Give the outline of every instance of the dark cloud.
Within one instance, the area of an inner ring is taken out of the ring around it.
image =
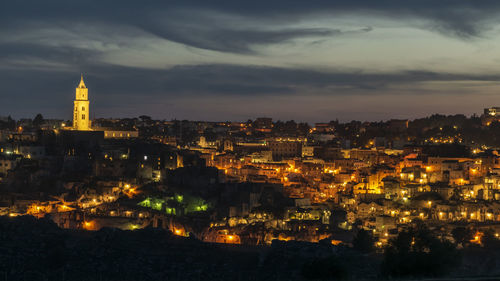
[[[406,71],[391,73],[366,73],[359,71],[323,71],[302,69],[239,65],[225,65],[221,64],[180,66],[158,70],[96,64],[87,64],[83,69],[87,86],[89,87],[93,114],[98,117],[137,116],[141,114],[148,114],[161,118],[171,118],[175,117],[225,120],[230,119],[240,119],[244,116],[255,117],[251,113],[261,115],[272,114],[281,118],[294,118],[300,120],[321,120],[321,118],[334,118],[326,116],[329,106],[342,113],[341,118],[354,118],[355,114],[346,114],[346,108],[359,107],[368,101],[374,100],[370,105],[374,111],[378,106],[392,104],[394,109],[385,108],[384,114],[365,111],[358,117],[364,119],[390,115],[389,111],[393,110],[395,114],[404,109],[401,117],[410,114],[403,101],[415,100],[422,101],[440,96],[442,100],[454,100],[454,90],[462,88],[457,82],[467,81],[496,83],[500,81],[500,75],[463,75],[422,71]],[[50,117],[70,118],[74,91],[79,79],[79,74],[75,71],[63,71],[32,69],[0,69],[2,80],[0,84],[0,115],[11,114],[18,117],[31,116],[38,112]],[[439,81],[445,87],[445,91],[421,89],[419,84]],[[316,106],[326,111],[320,116],[314,116]],[[320,100],[337,100],[330,105],[326,104]],[[429,111],[427,104],[421,108],[413,109],[415,113],[424,108]],[[300,103],[304,101],[308,101],[308,107]],[[180,101],[184,107],[175,107]],[[282,102],[287,102],[287,106],[282,106]],[[291,112],[297,112],[295,118]]]
[[[391,73],[367,73],[360,71],[323,71],[307,69],[286,68],[262,66],[217,64],[199,65],[181,65],[166,69],[150,69],[118,66],[89,64],[82,69],[91,83],[93,89],[110,96],[142,96],[147,97],[168,96],[175,97],[181,94],[185,97],[210,96],[216,97],[231,96],[244,96],[251,97],[285,95],[296,95],[312,93],[326,95],[364,94],[369,95],[371,91],[377,94],[381,91],[403,85],[407,87],[418,83],[439,82],[451,83],[464,81],[487,82],[500,82],[500,75],[495,74],[487,75],[473,75],[431,72],[427,71],[402,71]],[[0,70],[0,74],[5,78],[5,82],[0,85],[0,91],[5,93],[9,92],[18,94],[36,92],[43,95],[65,90],[71,90],[80,74],[76,72],[53,73],[42,70]],[[23,76],[29,79],[30,83],[19,86],[18,82]]]
[[[169,26],[167,25],[160,28],[152,28],[150,25],[147,30],[156,35],[171,41],[182,43],[193,47],[210,50],[235,53],[255,53],[252,47],[258,45],[266,45],[280,43],[297,38],[337,36],[347,33],[337,29],[310,28],[308,29],[288,29],[275,31],[253,30],[234,30],[221,28],[221,29],[208,28],[201,26],[191,27]]]
[[[156,69],[111,65],[99,61],[100,51],[84,48],[65,46],[42,46],[33,43],[12,43],[0,44],[0,73],[3,81],[0,85],[0,93],[8,93],[17,98],[28,99],[30,94],[50,95],[54,93],[60,93],[73,87],[75,77],[81,72],[86,73],[92,81],[94,88],[106,96],[146,96],[150,97],[183,95],[192,97],[201,96],[257,96],[294,95],[308,93],[319,95],[368,94],[379,94],[384,90],[400,86],[408,87],[427,82],[446,82],[451,83],[459,81],[500,82],[500,74],[465,74],[443,73],[420,70],[412,70],[376,73],[359,70],[323,70],[247,65],[216,64],[180,65],[163,69]],[[34,67],[44,61],[48,62],[49,66]],[[29,78],[30,83],[19,83]],[[50,62],[56,67],[50,67]]]
[[[0,44],[0,62],[5,61],[13,60],[18,63],[32,63],[35,61],[44,60],[48,62],[64,64],[83,65],[87,64],[88,61],[92,60],[93,56],[97,54],[97,51],[75,47],[62,47],[46,46],[33,43],[8,43]]]
[[[273,44],[304,37],[328,37],[342,35],[345,31],[327,28],[291,28],[283,29],[280,24],[295,23],[305,19],[336,17],[340,15],[358,15],[364,18],[383,18],[399,21],[403,21],[421,28],[427,28],[450,36],[469,38],[478,36],[493,23],[498,23],[500,7],[500,1],[488,0],[475,1],[465,0],[378,0],[340,0],[336,1],[318,0],[234,1],[225,0],[217,1],[194,0],[176,1],[148,1],[144,3],[130,0],[118,1],[104,1],[90,0],[86,1],[56,0],[41,1],[31,0],[19,0],[17,1],[5,1],[0,8],[0,30],[28,22],[35,22],[65,26],[73,24],[88,24],[115,25],[118,33],[120,28],[135,27],[169,40],[199,48],[225,52],[248,53],[253,51],[252,46],[259,45]],[[422,19],[424,23],[414,23],[414,19]],[[361,31],[368,32],[372,28],[366,28]]]
[[[500,75],[470,75],[432,72],[428,71],[402,71],[391,73],[367,73],[360,71],[321,71],[315,70],[257,66],[226,65],[217,64],[211,65],[178,66],[162,72],[165,74],[164,82],[167,89],[174,89],[184,92],[191,92],[195,90],[210,89],[211,93],[232,94],[238,95],[240,93],[259,94],[259,91],[247,91],[243,88],[249,85],[263,87],[276,86],[278,91],[261,91],[262,94],[272,94],[289,93],[305,89],[315,90],[328,93],[329,88],[340,88],[349,93],[348,89],[372,89],[381,90],[391,86],[404,84],[428,82],[486,81],[500,81]],[[233,89],[229,91],[219,90],[218,86],[228,82],[232,85],[240,85],[240,89]],[[331,94],[343,94],[337,91]],[[196,85],[193,89],[190,85]]]
[[[175,5],[169,5],[159,1],[137,7],[124,0],[120,5],[112,5],[90,1],[85,3],[61,2],[57,6],[53,0],[47,5],[35,1],[29,4],[13,3],[0,13],[0,24],[4,23],[5,27],[15,28],[18,33],[23,33],[24,29],[35,29],[39,27],[38,23],[42,23],[46,27],[55,27],[72,30],[76,34],[82,32],[83,37],[91,28],[97,37],[105,43],[113,39],[104,37],[100,33],[109,34],[130,32],[130,28],[138,28],[146,32],[167,40],[202,49],[234,53],[255,53],[254,46],[282,43],[298,38],[313,37],[330,37],[348,34],[372,31],[369,27],[358,30],[349,30],[345,31],[329,28],[285,28],[274,24],[271,19],[264,22],[240,16],[236,18],[229,15],[223,15],[217,11],[217,5],[211,10],[204,10],[203,5],[198,7],[189,5],[190,3]],[[101,29],[92,26],[101,26],[106,27]],[[132,39],[134,35],[128,34]]]

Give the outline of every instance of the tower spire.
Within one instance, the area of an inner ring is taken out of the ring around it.
[[[83,73],[81,73],[81,80],[79,84],[78,88],[86,88],[83,78]]]

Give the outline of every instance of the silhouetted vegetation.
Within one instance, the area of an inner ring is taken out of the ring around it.
[[[353,243],[353,248],[359,251],[365,253],[373,252],[375,240],[371,232],[367,231],[363,229],[360,229],[354,239],[352,243]]]
[[[384,259],[381,266],[381,272],[383,276],[404,277],[442,276],[446,274],[454,267],[460,265],[460,256],[454,245],[448,241],[440,239],[432,235],[431,231],[423,226],[416,227],[400,233],[395,239],[391,240],[385,250]]]
[[[484,247],[489,249],[491,250],[495,250],[495,251],[500,249],[500,241],[495,235],[495,231],[492,229],[487,229],[484,233],[481,239]]]
[[[33,122],[32,123],[34,127],[39,127],[43,124],[44,120],[44,119],[41,113],[37,114],[33,120]]]

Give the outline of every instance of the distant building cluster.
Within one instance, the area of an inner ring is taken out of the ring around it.
[[[497,107],[486,109],[481,117],[435,115],[415,120],[391,120],[384,122],[337,122],[310,124],[259,118],[242,122],[169,121],[155,120],[145,115],[135,118],[90,120],[88,93],[83,78],[76,90],[73,121],[45,120],[40,114],[33,119],[13,120],[9,118],[0,118],[0,213],[11,216],[27,214],[40,217],[48,214],[60,227],[95,230],[106,226],[132,230],[149,226],[165,228],[180,236],[194,235],[204,241],[237,244],[270,244],[274,239],[316,242],[327,239],[333,244],[350,244],[356,232],[361,228],[373,234],[375,245],[381,247],[398,234],[418,222],[426,224],[449,239],[456,224],[462,224],[480,233],[490,229],[498,236],[500,229],[500,156],[498,148],[500,130]]]
[[[490,107],[492,108],[488,108],[484,109],[484,113],[482,117],[483,125],[489,126],[492,122],[496,122],[500,121],[500,107]]]

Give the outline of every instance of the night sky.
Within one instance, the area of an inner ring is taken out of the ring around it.
[[[480,113],[484,107],[500,106],[500,1],[438,0],[360,0],[323,1],[285,0],[219,1],[215,0],[183,1],[125,1],[82,0],[30,1],[16,0],[0,2],[0,116],[29,117],[41,112],[46,118],[72,119],[72,99],[82,71],[89,91],[92,117],[132,117],[146,114],[159,119],[179,119],[219,121],[230,120],[240,121],[262,116],[278,119],[314,122],[334,120],[383,120],[393,118],[415,118],[431,114]]]

